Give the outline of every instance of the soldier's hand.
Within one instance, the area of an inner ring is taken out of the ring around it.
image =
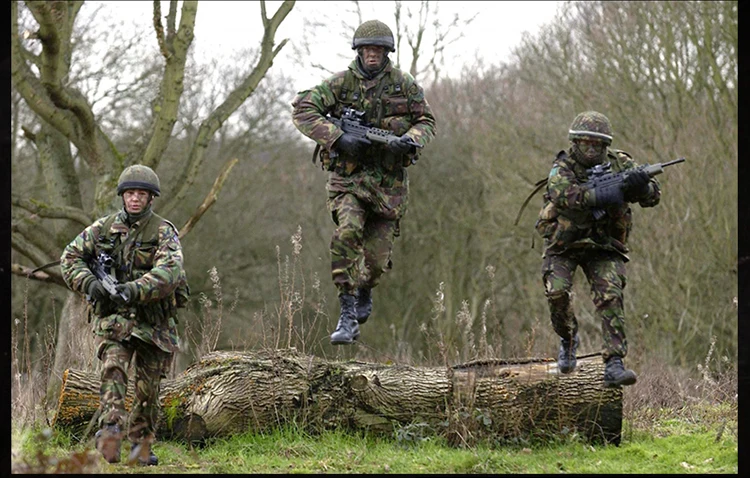
[[[624,195],[623,190],[619,187],[607,187],[609,188],[594,187],[585,192],[586,203],[595,208],[599,208],[607,206],[614,206],[622,204],[624,200]]]
[[[625,190],[629,198],[640,198],[649,193],[649,187],[648,185],[650,180],[649,174],[642,170],[633,170],[632,172],[628,172],[624,179]]]
[[[120,305],[124,305],[132,303],[138,296],[138,291],[137,286],[134,281],[130,281],[116,286],[117,293],[110,295],[111,300]]]
[[[388,147],[390,151],[396,154],[405,154],[409,152],[413,147],[413,146],[407,143],[411,139],[403,134],[402,136],[393,139],[388,143]]]
[[[95,302],[100,300],[108,296],[108,294],[101,282],[97,279],[94,279],[89,285],[87,290],[87,294],[91,300]]]
[[[352,155],[356,155],[365,145],[371,144],[371,141],[365,138],[359,138],[352,134],[348,133],[344,133],[336,142],[335,145],[336,149]]]

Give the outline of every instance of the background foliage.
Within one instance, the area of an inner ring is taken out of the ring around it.
[[[411,201],[393,252],[394,267],[374,292],[375,308],[357,347],[332,347],[327,340],[338,318],[338,304],[331,280],[328,246],[333,225],[325,207],[325,174],[310,162],[314,144],[291,127],[289,82],[269,71],[250,97],[207,142],[203,170],[194,178],[196,194],[187,195],[167,216],[179,227],[190,217],[228,159],[239,158],[216,203],[182,243],[194,300],[181,319],[185,347],[177,366],[184,367],[202,350],[200,336],[206,313],[220,314],[222,322],[213,349],[292,345],[331,358],[430,363],[442,358],[454,362],[485,356],[551,356],[556,348],[540,277],[541,245],[532,228],[542,197],[536,196],[514,226],[519,207],[537,180],[545,177],[556,152],[567,147],[567,127],[578,112],[591,109],[607,114],[615,131],[613,147],[627,151],[640,163],[661,162],[684,156],[688,160],[658,176],[664,192],[660,206],[645,211],[635,204],[625,303],[630,351],[627,364],[637,369],[653,362],[690,370],[713,350],[717,369],[736,362],[737,351],[738,39],[737,1],[715,2],[581,2],[565,4],[554,21],[521,42],[507,64],[468,66],[458,78],[435,77],[423,84],[438,121],[438,135],[410,171]],[[160,80],[159,53],[141,45],[153,39],[117,38],[117,28],[75,25],[70,80],[89,100],[100,126],[120,148],[138,142],[148,121],[149,101]],[[168,197],[179,181],[185,158],[200,133],[200,120],[246,77],[259,52],[249,49],[241,59],[199,66],[188,55],[183,96],[172,137],[157,169]],[[69,293],[61,287],[13,276],[12,309],[15,340],[34,352],[36,370],[49,362],[50,344]],[[55,201],[36,147],[21,132],[41,124],[14,88],[13,92],[12,193],[43,201]],[[575,307],[582,333],[581,353],[599,350],[602,341],[584,278],[578,274]],[[82,204],[93,204],[98,176],[76,159]],[[113,70],[126,72],[117,87],[103,87],[102,78]],[[14,248],[11,261],[32,267],[40,265]],[[14,204],[13,226],[24,228],[29,218]],[[61,232],[56,242],[60,249],[71,239]],[[96,15],[86,4],[81,14]]]

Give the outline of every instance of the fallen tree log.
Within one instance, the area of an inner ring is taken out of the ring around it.
[[[293,421],[315,431],[340,427],[386,433],[417,427],[442,433],[456,444],[481,437],[494,437],[498,440],[549,436],[575,432],[592,442],[619,443],[622,423],[622,389],[603,387],[602,377],[604,368],[600,354],[580,356],[575,372],[563,375],[558,373],[555,360],[550,358],[476,361],[450,367],[425,367],[357,362],[331,362],[288,349],[260,352],[219,351],[208,354],[175,378],[162,380],[159,437],[197,442],[206,438],[267,429]],[[65,371],[53,425],[82,439],[99,403],[99,374],[70,370]],[[131,381],[125,405],[129,411],[133,398]]]

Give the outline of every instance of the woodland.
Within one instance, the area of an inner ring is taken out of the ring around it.
[[[545,178],[556,153],[568,147],[567,129],[578,112],[594,109],[608,116],[615,132],[612,147],[628,152],[640,165],[687,158],[657,177],[662,187],[661,204],[648,210],[634,204],[625,298],[628,366],[643,374],[654,366],[666,367],[676,376],[725,373],[738,365],[738,303],[738,4],[734,1],[640,2],[565,2],[553,20],[515,46],[510,60],[497,65],[478,61],[453,78],[442,73],[440,48],[470,32],[470,18],[439,26],[431,22],[435,2],[395,2],[383,16],[398,38],[400,66],[417,77],[437,118],[438,134],[408,171],[411,193],[392,255],[393,267],[374,291],[374,310],[357,345],[335,348],[327,340],[338,319],[338,303],[330,275],[329,241],[334,226],[325,204],[326,173],[311,161],[314,144],[291,124],[291,102],[297,92],[272,68],[276,57],[298,51],[303,38],[278,38],[277,29],[296,6],[294,1],[257,4],[264,31],[260,43],[249,45],[242,56],[198,64],[191,54],[193,28],[204,2],[154,2],[154,13],[137,33],[128,34],[90,2],[11,2],[11,295],[13,396],[24,382],[37,381],[54,402],[64,369],[98,370],[83,297],[66,289],[57,266],[31,271],[59,259],[63,248],[88,224],[122,206],[114,190],[120,172],[131,163],[147,164],[159,174],[163,192],[153,208],[179,228],[192,300],[180,315],[181,350],[174,363],[173,377],[208,352],[291,348],[324,359],[424,366],[503,358],[555,356],[559,340],[552,330],[541,278],[541,240],[534,229],[541,193],[519,211],[538,180]],[[574,308],[580,323],[581,354],[601,351],[602,336],[582,271],[576,277]],[[310,21],[307,34],[350,36],[362,19],[355,1],[337,33]],[[312,86],[329,74],[309,64]],[[326,66],[332,71],[345,68],[349,60]]]

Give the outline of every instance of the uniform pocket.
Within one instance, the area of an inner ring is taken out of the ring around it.
[[[130,320],[119,314],[113,314],[98,318],[96,318],[94,326],[94,333],[104,339],[116,341],[122,341],[130,336],[134,325],[133,320]]]
[[[389,116],[404,115],[408,113],[408,102],[407,98],[403,97],[391,97],[386,99],[385,104],[385,116]]]
[[[152,267],[156,250],[156,245],[148,243],[146,244],[142,244],[134,251],[133,266],[134,269],[148,270]]]

